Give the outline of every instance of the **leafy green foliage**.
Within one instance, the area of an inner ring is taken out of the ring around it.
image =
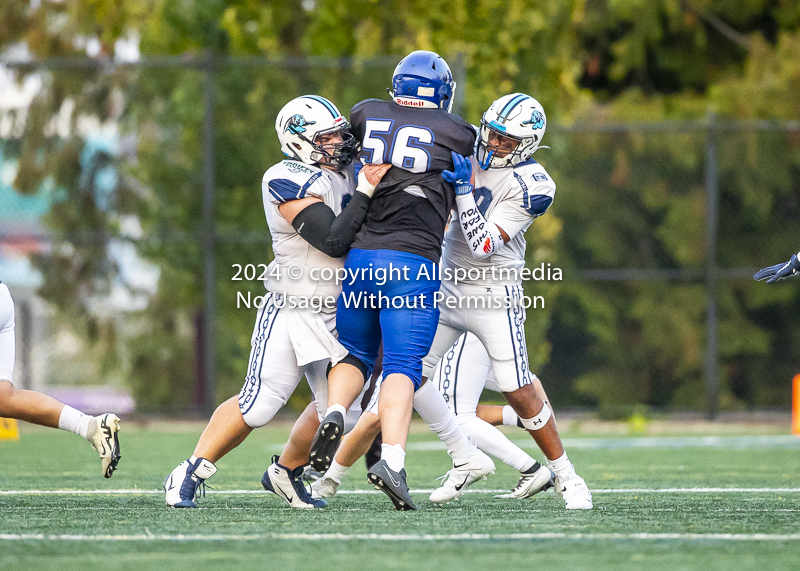
[[[25,43],[34,57],[84,55],[87,37],[99,38],[100,58],[113,55],[118,38],[138,37],[142,56],[213,56],[217,307],[217,402],[237,391],[246,365],[254,311],[236,307],[236,292],[261,293],[262,284],[231,281],[233,264],[266,263],[271,256],[258,182],[265,169],[282,157],[271,125],[284,102],[305,92],[330,97],[343,111],[365,97],[384,97],[395,59],[414,49],[434,49],[448,59],[458,78],[457,110],[474,124],[496,96],[515,91],[531,93],[542,102],[551,121],[546,143],[553,149],[536,154],[560,186],[552,210],[528,230],[528,267],[548,263],[565,269],[565,281],[527,283],[526,293],[546,297],[546,308],[527,312],[531,367],[541,374],[557,404],[702,406],[706,294],[702,281],[707,266],[705,172],[707,140],[715,141],[719,167],[720,211],[717,263],[722,269],[765,266],[787,259],[797,247],[793,226],[799,213],[800,141],[795,131],[730,130],[729,120],[798,119],[800,80],[800,17],[793,2],[710,0],[431,1],[237,1],[131,0],[70,3],[44,1],[35,9],[4,0],[0,2],[0,51]],[[91,302],[121,279],[107,252],[114,239],[133,242],[140,255],[160,268],[158,291],[126,330],[119,359],[144,409],[187,408],[193,401],[197,315],[202,305],[203,93],[207,69],[194,65],[139,69],[103,67],[42,72],[43,86],[26,114],[9,114],[13,133],[21,133],[15,184],[19,192],[34,193],[45,185],[64,192],[46,221],[63,243],[36,262],[46,278],[42,294],[78,323],[88,323],[89,338],[118,344],[114,320],[91,309]],[[775,406],[788,403],[788,382],[800,361],[797,288],[750,283],[746,275],[719,283],[722,407]],[[668,269],[696,277],[677,282],[579,281],[571,271],[615,268]],[[121,135],[135,135],[135,156],[87,152],[86,117],[100,125],[120,125]],[[669,121],[700,120],[693,129],[597,133],[559,130],[555,125]],[[111,195],[98,191],[93,175],[112,163],[120,175]],[[142,237],[122,231],[127,216],[135,216],[142,224]],[[247,65],[229,65],[226,56],[252,56]],[[702,126],[715,113],[714,132]],[[37,70],[22,69],[19,81]]]

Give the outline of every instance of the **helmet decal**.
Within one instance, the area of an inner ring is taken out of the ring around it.
[[[284,105],[276,119],[275,127],[281,146],[281,150],[286,156],[307,164],[316,164],[338,170],[351,163],[357,149],[357,143],[349,128],[349,122],[330,101],[321,96],[307,95],[295,98]],[[334,133],[340,134],[338,138],[328,138],[323,144],[318,137]]]
[[[295,114],[290,118],[288,122],[285,130],[295,135],[306,132],[306,126],[314,125],[317,122],[313,121],[307,121],[303,116],[299,114]]]
[[[532,125],[532,129],[541,129],[544,125],[544,117],[539,110],[533,109],[530,120],[522,122],[522,125]]]

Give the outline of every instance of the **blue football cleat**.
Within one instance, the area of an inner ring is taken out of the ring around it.
[[[166,493],[166,502],[168,506],[179,508],[198,508],[195,500],[198,495],[198,490],[205,491],[205,480],[211,477],[218,470],[214,464],[203,458],[198,458],[193,464],[188,460],[181,463],[165,480],[163,486]]]

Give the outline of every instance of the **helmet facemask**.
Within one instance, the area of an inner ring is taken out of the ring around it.
[[[356,139],[350,131],[350,124],[346,121],[327,130],[315,133],[312,140],[307,137],[305,131],[295,130],[290,132],[306,144],[306,149],[302,149],[300,143],[293,143],[289,146],[295,145],[295,157],[305,162],[309,162],[339,170],[352,163],[358,149]],[[321,143],[317,141],[321,136],[338,133],[341,140],[335,143]],[[297,151],[310,149],[307,160],[302,159]],[[293,128],[291,124],[287,128],[287,132]]]
[[[482,169],[512,167],[528,159],[538,147],[537,136],[521,138],[513,137],[494,128],[482,119],[477,146],[477,156],[479,164]],[[503,144],[503,139],[517,143],[512,149]],[[495,144],[490,143],[492,134],[496,135]]]
[[[321,166],[330,166],[336,170],[340,170],[351,163],[357,151],[357,145],[356,140],[349,129],[349,124],[342,126],[338,126],[334,129],[317,133],[312,142],[300,135],[313,149],[310,155],[310,159]],[[331,134],[339,134],[340,142],[319,142],[319,139]]]

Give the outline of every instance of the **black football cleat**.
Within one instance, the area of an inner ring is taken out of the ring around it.
[[[411,510],[416,510],[417,508],[410,496],[409,490],[406,481],[406,473],[404,468],[399,472],[395,472],[389,468],[385,460],[381,460],[370,468],[367,474],[369,481],[379,490],[383,492],[390,498],[396,510],[402,511]]]
[[[340,412],[335,411],[328,414],[322,421],[312,442],[310,452],[310,465],[313,470],[323,473],[329,469],[344,434],[344,417]]]

